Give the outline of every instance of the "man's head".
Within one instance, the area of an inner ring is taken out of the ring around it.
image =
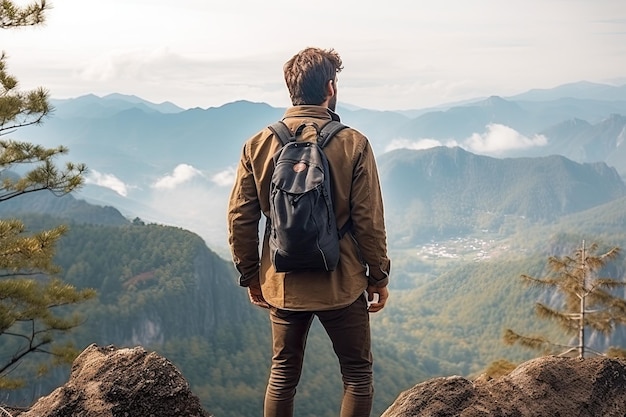
[[[293,105],[323,105],[328,99],[328,106],[331,110],[335,110],[337,98],[337,74],[343,69],[341,59],[338,53],[332,49],[326,50],[315,48],[306,48],[292,57],[283,67],[285,80]]]

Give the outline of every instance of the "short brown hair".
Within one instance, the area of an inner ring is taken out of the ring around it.
[[[332,48],[327,50],[309,47],[299,52],[286,62],[283,68],[285,80],[290,96],[293,105],[318,105],[324,102],[326,98],[326,86],[329,80],[335,80],[337,74],[343,69],[342,65],[342,61],[338,53]]]

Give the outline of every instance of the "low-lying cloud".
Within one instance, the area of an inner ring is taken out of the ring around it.
[[[93,184],[110,189],[114,191],[120,195],[124,197],[128,197],[128,192],[129,186],[127,185],[121,180],[114,175],[110,174],[101,173],[93,169],[91,169],[85,178],[85,184]]]
[[[183,228],[194,232],[201,236],[214,251],[220,248],[224,249],[224,253],[228,253],[227,228],[227,208],[229,189],[222,187],[212,186],[207,182],[191,181],[170,189],[153,189],[145,206],[147,211],[139,216],[149,221],[153,221]]]
[[[445,144],[438,140],[429,138],[429,139],[410,140],[408,139],[396,139],[392,140],[390,144],[385,147],[385,153],[397,149],[405,149],[418,150],[429,149],[434,147],[443,146],[448,146],[450,147],[459,145],[454,141],[450,141]]]
[[[220,187],[229,187],[233,185],[235,180],[236,173],[234,168],[230,167],[215,174],[211,177],[211,181]]]
[[[202,172],[190,165],[186,164],[180,164],[176,166],[172,173],[164,176],[157,180],[152,186],[152,188],[163,189],[172,189],[184,183],[189,181],[194,178],[199,176],[203,176]]]
[[[469,138],[464,141],[464,147],[468,150],[472,152],[484,154],[500,154],[510,150],[517,150],[545,146],[548,142],[547,138],[543,135],[536,135],[528,137],[507,126],[499,124],[489,124],[485,133],[481,134],[475,133]]]
[[[526,149],[548,145],[548,139],[543,135],[534,135],[530,137],[524,135],[512,128],[501,124],[487,124],[485,133],[475,133],[461,142],[460,143],[455,140],[442,141],[435,139],[429,138],[413,140],[407,139],[394,139],[385,149],[385,153],[397,149],[404,149],[421,150],[441,146],[453,147],[458,146],[470,152],[487,155],[496,156],[501,155],[509,151]]]

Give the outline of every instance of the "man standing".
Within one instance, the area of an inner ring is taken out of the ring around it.
[[[262,213],[268,218],[270,203],[269,189],[274,167],[272,157],[282,145],[268,127],[246,141],[237,170],[237,177],[229,200],[228,217],[229,241],[234,262],[240,274],[240,285],[248,288],[250,300],[253,304],[269,309],[273,340],[273,354],[270,376],[265,396],[264,417],[284,416],[292,417],[295,392],[301,373],[307,335],[314,317],[318,317],[330,339],[340,364],[344,390],[340,417],[369,417],[372,405],[373,392],[369,313],[380,311],[389,297],[387,288],[390,265],[387,249],[382,198],[374,155],[366,137],[352,128],[341,129],[324,149],[330,166],[334,213],[339,227],[351,222],[350,231],[341,239],[339,265],[332,271],[276,272],[270,258],[267,233],[264,237],[259,260],[259,223]],[[343,69],[340,55],[332,49],[305,48],[284,64],[284,75],[293,105],[285,113],[283,121],[292,132],[303,123],[313,123],[321,129],[328,122],[340,119],[335,112],[337,100],[337,74]]]

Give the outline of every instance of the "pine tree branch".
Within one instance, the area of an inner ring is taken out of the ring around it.
[[[7,29],[28,26],[40,25],[45,22],[45,11],[52,7],[43,0],[37,1],[22,7],[16,6],[13,2],[4,0],[0,4],[0,29]]]
[[[8,362],[0,366],[0,376],[9,368],[18,362],[24,357],[29,354],[38,350],[42,346],[48,344],[52,342],[52,338],[43,338],[38,343],[34,343],[37,336],[42,331],[37,331],[35,327],[35,320],[31,319],[32,320],[24,320],[31,322],[31,332],[28,336],[21,334],[8,333],[6,332],[2,334],[10,334],[15,336],[19,336],[25,338],[28,342],[28,347],[25,349],[17,351]]]

